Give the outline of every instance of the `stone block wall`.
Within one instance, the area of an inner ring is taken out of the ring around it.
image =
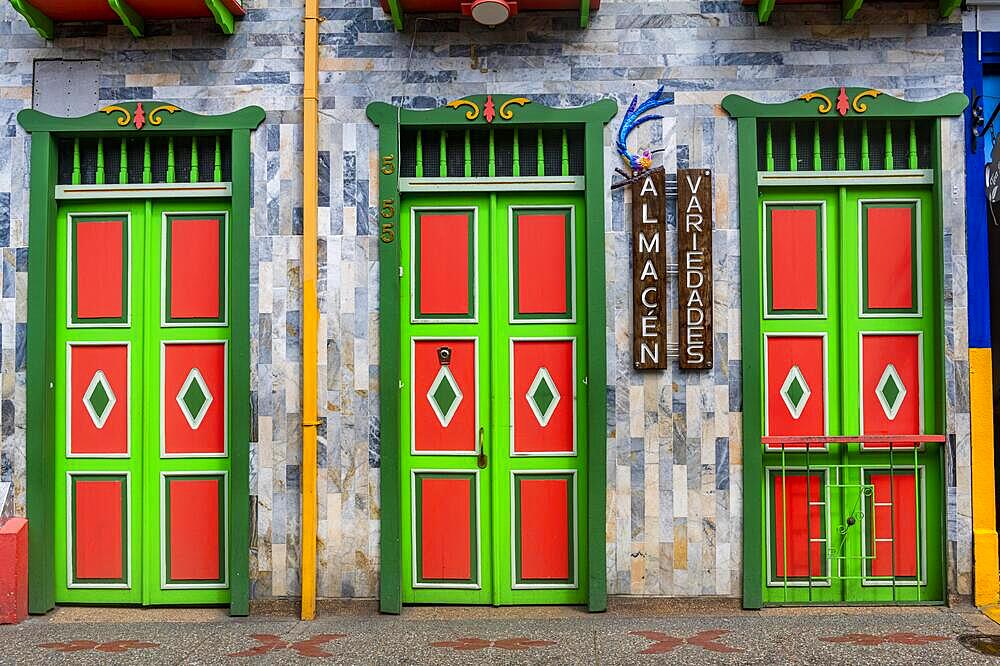
[[[636,374],[631,370],[628,211],[621,189],[606,198],[608,350],[607,563],[610,594],[739,596],[741,557],[741,361],[735,125],[717,106],[726,93],[739,93],[761,101],[783,101],[824,86],[855,85],[877,88],[908,99],[925,100],[962,88],[961,19],[938,20],[935,2],[869,3],[850,24],[841,24],[838,5],[780,6],[767,27],[735,0],[605,0],[586,31],[572,14],[524,14],[492,31],[455,16],[408,19],[405,33],[396,33],[376,0],[322,0],[320,148],[320,352],[319,595],[326,597],[373,597],[378,590],[379,482],[376,133],[363,112],[374,99],[425,109],[474,93],[515,93],[552,106],[570,106],[612,96],[622,105],[663,85],[676,96],[663,121],[645,126],[639,143],[661,148],[668,171],[687,166],[712,168],[715,176],[715,364],[712,372]],[[19,511],[24,509],[28,139],[13,118],[31,103],[33,61],[40,59],[99,60],[99,106],[126,99],[160,99],[201,113],[221,113],[254,103],[267,110],[267,120],[253,138],[251,277],[253,429],[251,490],[254,504],[251,565],[254,597],[295,596],[299,587],[300,464],[301,180],[302,5],[294,0],[244,0],[248,13],[232,37],[221,36],[212,21],[150,22],[150,36],[134,40],[121,25],[60,25],[55,42],[42,41],[5,2],[0,7],[0,480],[14,480]],[[944,159],[948,432],[956,435],[948,453],[948,540],[951,591],[969,593],[971,565],[968,387],[962,120],[945,122]],[[607,184],[618,161],[608,127]]]

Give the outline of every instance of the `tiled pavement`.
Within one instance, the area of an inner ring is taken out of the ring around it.
[[[326,607],[315,622],[299,622],[280,609],[265,609],[249,618],[229,618],[217,610],[156,609],[152,610],[64,608],[16,626],[0,626],[0,664],[79,663],[110,664],[187,664],[324,662],[344,664],[464,664],[585,663],[589,664],[700,663],[945,664],[984,664],[999,660],[967,649],[968,636],[1000,635],[1000,626],[963,603],[949,608],[846,608],[770,609],[759,612],[742,612],[730,601],[616,600],[608,613],[590,615],[577,608],[406,608],[401,616],[378,615],[368,602]]]

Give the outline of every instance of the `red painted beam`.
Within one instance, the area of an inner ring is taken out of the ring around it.
[[[56,22],[73,21],[101,21],[118,22],[119,18],[111,8],[106,0],[30,0],[30,4]],[[211,17],[211,13],[203,0],[171,0],[167,2],[160,0],[129,0],[128,4],[145,19],[161,19]],[[222,0],[224,4],[234,16],[245,16],[245,10],[239,0]]]
[[[894,442],[913,443],[942,443],[946,441],[946,435],[915,435],[869,435],[847,436],[765,436],[761,438],[762,443],[768,445],[798,444],[855,443],[890,443]]]
[[[400,0],[401,9],[407,13],[436,13],[445,12],[460,13],[462,4],[469,0]],[[580,5],[579,0],[517,0],[519,13],[526,11],[579,11]],[[600,6],[600,0],[590,0],[591,11],[596,11]],[[387,0],[380,0],[383,9],[388,15],[389,9]]]

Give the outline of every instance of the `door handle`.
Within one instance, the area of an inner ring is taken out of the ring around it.
[[[488,464],[488,459],[484,450],[484,434],[485,432],[484,427],[480,427],[479,432],[479,453],[477,457],[477,465],[479,469],[485,469]]]

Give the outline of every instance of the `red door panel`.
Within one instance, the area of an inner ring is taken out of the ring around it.
[[[475,212],[471,210],[449,211],[419,211],[415,211],[414,249],[413,255],[415,263],[414,288],[415,294],[414,312],[417,319],[466,319],[475,317],[474,302]]]
[[[822,263],[823,238],[822,240],[821,208],[817,206],[802,208],[769,208],[768,242],[767,255],[769,274],[770,298],[769,311],[778,314],[821,312],[823,304]]]
[[[121,586],[128,583],[128,512],[127,508],[128,486],[127,477],[123,474],[70,474],[70,515],[72,572],[71,583]]]
[[[413,451],[421,453],[446,452],[475,452],[477,448],[478,414],[478,396],[477,379],[478,365],[476,340],[468,339],[413,340],[413,378],[411,393],[411,403],[413,412]]]
[[[863,334],[861,342],[862,384],[861,388],[862,430],[863,434],[922,434],[921,415],[921,336],[917,334]],[[866,448],[888,448],[889,442],[865,443]],[[907,447],[913,444],[906,442],[892,442],[892,447]]]
[[[72,217],[70,227],[72,234],[71,294],[73,303],[71,318],[74,323],[89,324],[123,322],[127,316],[128,252],[128,218]]]
[[[163,439],[163,454],[169,456],[225,455],[226,448],[226,344],[219,342],[202,343],[164,343],[163,348],[163,393],[162,397]]]
[[[826,400],[825,338],[821,336],[796,336],[770,335],[765,338],[766,368],[766,436],[826,435]],[[786,448],[802,448],[803,445],[790,444]],[[771,448],[780,449],[781,445],[767,445]]]
[[[223,475],[204,476],[167,474],[163,476],[164,492],[164,509],[166,516],[164,551],[166,567],[164,584],[168,585],[189,582],[203,583],[224,581],[226,577],[223,545],[225,540],[223,526],[225,484]]]
[[[478,528],[476,475],[472,473],[414,473],[414,528],[416,567],[415,584],[452,583],[476,583],[478,579]]]
[[[873,487],[874,505],[869,504],[868,514],[874,516],[874,526],[866,526],[866,554],[873,559],[867,561],[867,574],[876,577],[917,577],[918,535],[922,530],[918,516],[917,489],[913,470],[908,471],[895,470],[893,474],[887,472],[869,472],[866,479]]]
[[[514,473],[514,497],[516,585],[520,583],[569,582],[575,577],[573,569],[574,555],[573,477],[570,473],[561,475]]]
[[[563,340],[512,340],[512,351],[512,450],[514,455],[536,454],[556,452],[562,454],[575,451],[576,398],[575,393],[575,344],[573,339]]]
[[[129,348],[127,344],[90,345],[72,343],[69,347],[69,438],[66,455],[75,456],[127,456],[129,452],[129,411],[131,407],[129,397]]]
[[[770,551],[775,559],[771,564],[772,580],[779,581],[786,578],[804,578],[822,576],[824,572],[825,552],[824,543],[816,540],[825,536],[825,512],[819,504],[823,499],[823,477],[821,472],[806,473],[792,471],[783,475],[779,472],[772,473],[771,509],[772,524],[769,528],[775,545]]]

